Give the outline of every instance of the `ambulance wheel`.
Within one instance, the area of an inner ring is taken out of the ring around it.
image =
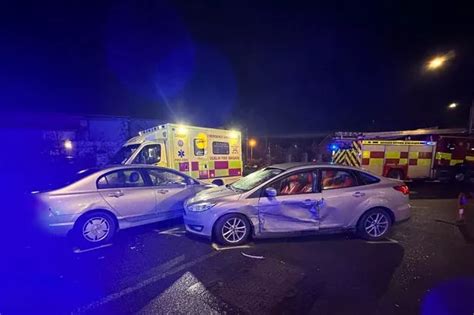
[[[401,170],[395,169],[393,169],[388,172],[387,177],[395,179],[402,180],[403,178],[403,172]]]

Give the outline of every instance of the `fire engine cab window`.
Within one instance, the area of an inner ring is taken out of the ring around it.
[[[344,188],[355,186],[358,184],[352,174],[348,172],[343,170],[329,169],[324,169],[321,173],[321,188],[324,190]]]
[[[277,191],[277,195],[293,195],[309,193],[313,193],[314,189],[313,185],[315,177],[312,172],[305,172],[303,173],[293,174],[289,176],[275,182],[268,186],[273,188]]]
[[[143,148],[135,159],[133,163],[134,164],[156,164],[160,162],[161,158],[161,146],[159,145],[148,145]]]
[[[216,155],[228,155],[230,151],[229,144],[230,143],[224,142],[213,142],[212,145],[212,153]]]
[[[197,156],[204,156],[205,154],[205,150],[204,143],[202,139],[194,139],[193,141],[194,155]]]

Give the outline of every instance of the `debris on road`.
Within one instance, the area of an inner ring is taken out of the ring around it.
[[[211,247],[215,250],[218,251],[234,249],[250,248],[252,247],[248,245],[232,246],[222,247],[215,243],[212,243]]]
[[[114,244],[111,243],[107,244],[95,247],[84,249],[79,248],[75,248],[73,249],[73,253],[78,254],[84,253],[100,249],[109,247],[113,245]]]

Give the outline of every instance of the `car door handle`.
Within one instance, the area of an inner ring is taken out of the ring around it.
[[[164,189],[160,189],[156,191],[158,192],[157,193],[165,194],[169,192],[169,190]]]
[[[109,193],[108,195],[109,197],[113,197],[118,198],[124,195],[125,194],[121,191],[117,191],[115,192]]]
[[[365,193],[360,192],[356,192],[352,195],[355,197],[361,197],[365,196]]]

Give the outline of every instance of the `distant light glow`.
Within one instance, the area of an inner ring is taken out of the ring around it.
[[[444,56],[438,56],[440,57],[436,57],[429,61],[428,65],[428,69],[432,70],[436,69],[440,67],[445,63],[446,59]]]
[[[454,103],[449,104],[448,108],[451,109],[453,109],[457,107],[458,105],[459,104],[452,102]]]
[[[249,146],[253,148],[254,147],[258,144],[257,143],[256,139],[251,138],[248,142]]]
[[[236,139],[238,138],[240,133],[236,130],[230,130],[229,135],[230,138],[232,139]]]
[[[442,67],[446,64],[446,62],[455,57],[454,51],[449,51],[449,52],[443,55],[436,56],[434,57],[426,63],[426,69],[430,71],[433,71],[438,69]]]
[[[339,148],[339,147],[336,143],[332,143],[331,145],[330,143],[330,151],[334,151],[333,152],[338,150]]]
[[[176,133],[182,135],[183,135],[187,133],[187,128],[186,128],[183,126],[179,126],[178,128],[177,126]]]
[[[72,141],[68,139],[64,141],[64,148],[67,150],[72,150],[73,146]]]

